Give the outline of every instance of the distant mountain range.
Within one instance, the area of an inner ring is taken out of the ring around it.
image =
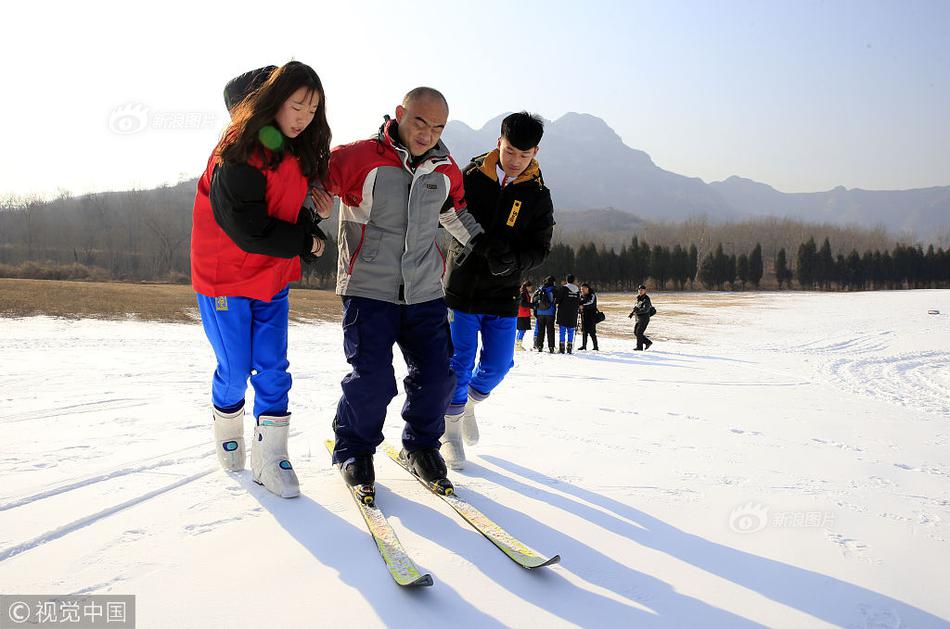
[[[551,189],[560,222],[577,222],[563,214],[584,211],[584,224],[590,229],[608,229],[617,222],[617,211],[649,220],[679,220],[704,215],[711,221],[720,222],[766,217],[790,218],[810,222],[860,225],[866,227],[882,226],[896,234],[909,232],[916,237],[926,238],[950,229],[950,186],[894,191],[873,191],[838,187],[828,191],[809,193],[783,193],[766,184],[735,176],[720,182],[706,183],[698,178],[680,175],[658,167],[645,152],[629,147],[602,119],[588,114],[569,113],[554,121],[547,121],[539,159],[544,177]],[[499,133],[502,114],[476,130],[459,121],[449,121],[442,138],[460,163],[495,146]]]

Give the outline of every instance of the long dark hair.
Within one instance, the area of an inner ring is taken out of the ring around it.
[[[218,163],[227,162],[245,163],[263,147],[260,136],[265,127],[275,127],[275,119],[278,112],[288,98],[301,87],[319,94],[319,103],[313,119],[296,138],[282,138],[282,145],[277,149],[263,152],[266,168],[276,168],[283,156],[283,151],[288,150],[298,158],[303,176],[326,183],[329,162],[331,133],[326,117],[326,97],[320,78],[312,68],[300,62],[292,61],[273,71],[265,82],[245,98],[232,112],[232,121],[218,147]]]

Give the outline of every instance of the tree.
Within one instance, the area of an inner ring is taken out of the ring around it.
[[[787,282],[791,277],[791,272],[787,266],[785,248],[780,248],[776,256],[775,265],[775,273],[779,288],[780,291],[783,287],[783,283]]]
[[[750,264],[749,257],[743,253],[738,256],[736,263],[736,274],[741,284],[742,288],[745,288],[746,283],[750,280]]]
[[[758,288],[764,272],[762,254],[762,247],[760,243],[756,243],[749,257],[749,279],[755,288]]]
[[[691,242],[688,255],[689,256],[688,275],[691,290],[693,288],[693,284],[698,271],[698,251],[696,245]]]

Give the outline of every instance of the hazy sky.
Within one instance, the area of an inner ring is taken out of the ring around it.
[[[200,174],[226,120],[221,88],[230,77],[251,68],[296,59],[314,66],[325,84],[334,144],[369,136],[409,88],[425,83],[441,89],[449,99],[452,117],[477,128],[501,112],[526,108],[553,120],[572,110],[601,116],[630,146],[646,151],[661,168],[713,182],[737,174],[789,191],[816,191],[839,185],[876,189],[950,185],[950,1],[814,1],[498,2],[228,2],[215,7],[194,0],[187,3],[2,3],[0,13],[3,68],[0,109],[5,124],[0,162],[0,195],[149,187]]]

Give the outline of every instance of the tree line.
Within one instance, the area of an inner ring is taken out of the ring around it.
[[[797,288],[809,290],[867,290],[913,288],[950,288],[950,251],[930,245],[925,252],[920,245],[897,244],[890,250],[870,250],[833,253],[830,240],[826,238],[819,248],[813,237],[799,245],[793,267],[784,247],[779,249],[773,260],[765,260],[761,243],[756,243],[749,252],[726,252],[722,242],[700,257],[696,244],[667,246],[649,244],[634,236],[629,244],[623,244],[619,250],[588,242],[576,248],[564,243],[557,243],[543,265],[531,273],[539,279],[549,275],[562,279],[569,273],[601,290],[614,291],[630,291],[643,282],[659,290],[682,290],[695,288],[697,283],[707,290],[736,290],[770,288],[794,288],[793,280],[797,280]]]
[[[795,220],[768,219],[729,224],[711,224],[705,219],[691,219],[678,223],[637,223],[636,228],[591,234],[591,241],[576,242],[577,233],[556,232],[556,243],[544,265],[530,274],[537,279],[549,274],[561,279],[569,272],[603,290],[630,291],[643,282],[661,290],[709,289],[723,290],[799,288],[813,290],[850,290],[949,286],[948,247],[930,245],[925,251],[920,244],[895,244],[881,230],[806,224]],[[180,282],[190,282],[190,232],[195,180],[154,189],[91,194],[76,198],[64,192],[56,199],[17,198],[0,199],[0,277]],[[337,250],[333,238],[336,215],[324,224],[331,226],[327,252],[315,265],[304,268],[303,286],[326,288],[335,284]],[[644,233],[661,239],[648,245]],[[827,234],[819,247],[814,234]]]

